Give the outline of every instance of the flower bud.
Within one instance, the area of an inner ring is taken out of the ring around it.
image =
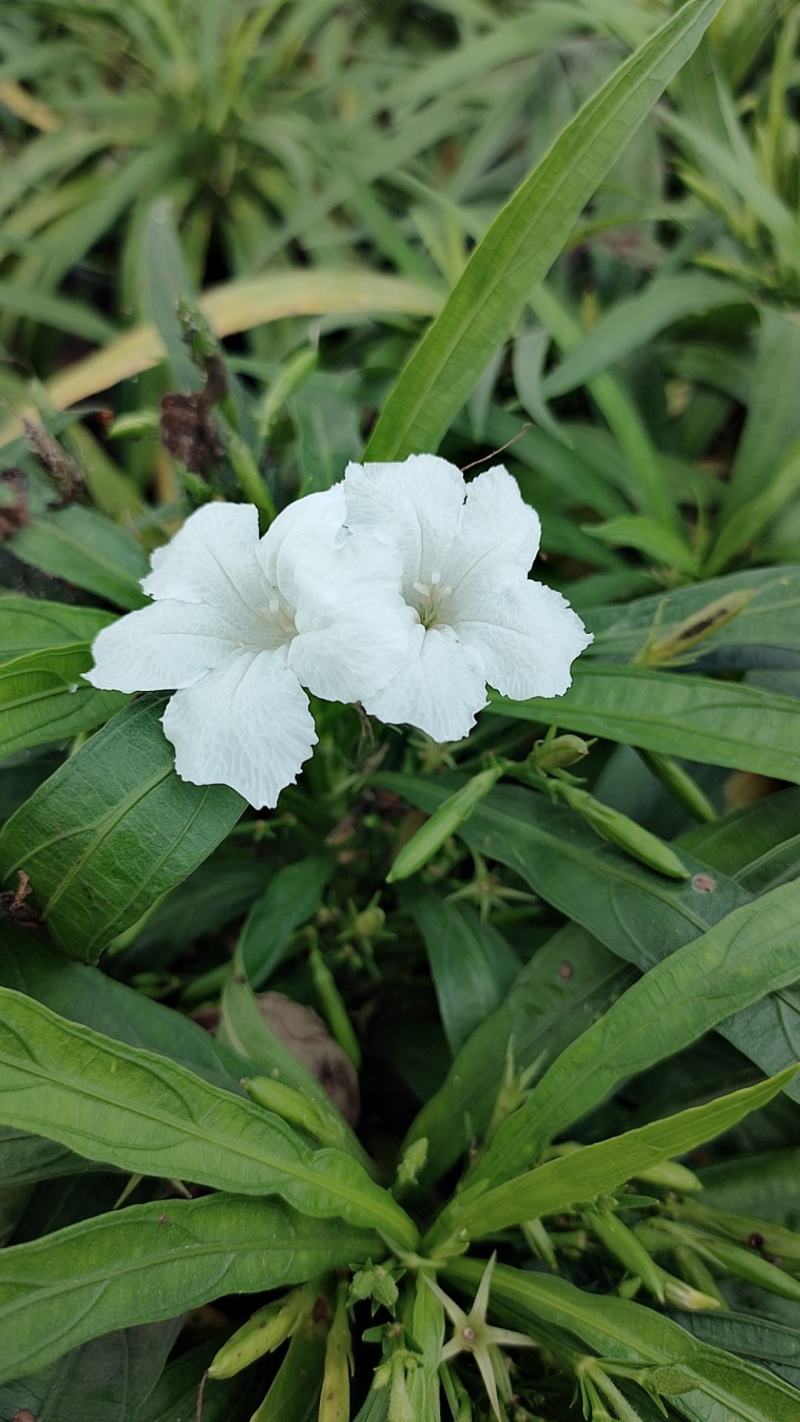
[[[352,926],[352,932],[357,938],[369,940],[384,930],[387,915],[377,902],[373,902],[355,915]]]
[[[328,1115],[318,1103],[297,1090],[274,1078],[261,1076],[244,1080],[244,1086],[251,1100],[305,1131],[322,1144],[328,1146],[341,1146],[343,1132],[333,1113]]]
[[[589,745],[581,738],[573,734],[564,734],[549,740],[545,739],[537,744],[530,759],[536,769],[544,772],[567,767],[584,758],[589,753]]]
[[[663,1277],[665,1301],[673,1306],[691,1311],[703,1311],[720,1307],[719,1300],[664,1272]]]
[[[398,1193],[406,1187],[416,1185],[420,1171],[424,1168],[428,1156],[429,1142],[427,1137],[420,1137],[409,1145],[403,1154],[397,1169],[395,1189]]]
[[[665,1297],[662,1271],[633,1232],[610,1210],[593,1208],[582,1212],[585,1224],[610,1253],[615,1256],[630,1274],[639,1278],[647,1289],[659,1302],[663,1302]]]
[[[438,851],[446,841],[468,818],[479,803],[490,791],[504,772],[502,764],[490,767],[471,778],[467,783],[443,802],[412,837],[400,850],[387,876],[387,882],[392,883],[407,878],[423,867]]]
[[[267,1353],[280,1346],[295,1330],[312,1305],[316,1290],[312,1284],[306,1284],[290,1292],[281,1299],[273,1301],[258,1311],[221,1346],[208,1368],[208,1376],[214,1379],[226,1379],[235,1375]]]
[[[549,788],[582,816],[595,832],[657,872],[674,879],[688,879],[691,875],[678,856],[668,845],[627,816],[602,803],[586,791],[560,780],[553,780]]]

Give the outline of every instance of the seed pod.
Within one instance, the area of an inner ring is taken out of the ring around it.
[[[490,767],[471,778],[467,783],[443,802],[398,853],[387,876],[387,882],[392,883],[405,879],[417,872],[434,856],[450,836],[463,824],[483,798],[488,794],[504,772],[502,764]]]
[[[300,1321],[310,1310],[316,1291],[314,1284],[307,1284],[293,1290],[281,1299],[273,1301],[258,1311],[221,1346],[208,1368],[208,1376],[214,1379],[230,1378],[284,1342],[294,1331]]]
[[[684,653],[728,623],[748,605],[754,595],[754,591],[743,591],[729,594],[707,605],[673,627],[661,637],[648,641],[634,659],[634,664],[650,666],[662,665],[681,660]]]
[[[304,1130],[323,1145],[332,1146],[341,1146],[343,1133],[332,1116],[328,1117],[323,1110],[314,1100],[275,1078],[262,1076],[243,1080],[245,1089],[254,1102]]]
[[[332,1034],[357,1071],[361,1066],[361,1050],[342,998],[340,994],[333,975],[318,948],[314,947],[310,951],[309,960],[313,982],[319,996],[324,1015]]]
[[[779,1225],[753,1217],[732,1213],[693,1201],[677,1201],[669,1205],[669,1212],[675,1219],[687,1221],[699,1225],[709,1234],[722,1235],[737,1243],[765,1254],[769,1257],[777,1257],[796,1268],[800,1263],[800,1234]]]
[[[719,816],[708,798],[690,775],[671,757],[653,752],[639,749],[640,757],[678,803],[682,805],[694,819],[702,823],[713,823]]]
[[[583,1215],[586,1226],[610,1253],[614,1255],[630,1274],[637,1276],[652,1295],[660,1302],[664,1302],[664,1291],[662,1271],[636,1236],[612,1211],[598,1208],[584,1210]]]
[[[755,1252],[724,1240],[705,1237],[692,1243],[699,1253],[740,1278],[779,1296],[800,1303],[800,1282]]]
[[[348,1283],[342,1280],[338,1286],[333,1320],[327,1337],[323,1381],[317,1422],[350,1422],[350,1376],[352,1364],[350,1330],[347,1308]]]
[[[661,840],[627,816],[595,799],[589,792],[560,780],[553,780],[549,789],[581,815],[596,833],[657,872],[674,879],[689,879],[690,872],[671,848]]]
[[[648,1168],[637,1171],[636,1179],[645,1183],[682,1193],[699,1191],[702,1187],[701,1182],[695,1173],[678,1161],[667,1160]]]
[[[690,1246],[679,1243],[673,1250],[674,1259],[682,1277],[688,1284],[710,1298],[716,1299],[720,1307],[727,1308],[728,1304],[706,1264]]]
[[[662,1270],[665,1301],[677,1307],[691,1311],[704,1311],[721,1307],[719,1298],[703,1292]]]

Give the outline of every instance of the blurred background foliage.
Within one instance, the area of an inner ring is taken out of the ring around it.
[[[239,0],[28,0],[0,12],[0,584],[1,658],[74,656],[77,678],[99,625],[139,603],[147,553],[208,497],[246,497],[269,515],[299,494],[328,487],[363,448],[398,374],[495,216],[585,100],[676,8],[658,0],[452,0],[442,3]],[[784,0],[728,0],[699,49],[616,160],[506,344],[489,360],[440,450],[463,468],[511,441],[503,457],[544,524],[540,576],[566,593],[594,631],[566,728],[598,738],[581,767],[595,796],[720,874],[720,914],[797,876],[797,795],[797,782],[796,703],[800,681],[800,9]],[[94,949],[111,939],[104,974],[63,962],[63,992],[48,948],[16,930],[1,981],[105,1031],[131,1013],[133,1041],[149,1041],[151,996],[177,1009],[154,1045],[168,1055],[175,1021],[219,996],[237,940],[252,983],[320,1007],[319,948],[364,1050],[364,1131],[382,1166],[397,1154],[397,1121],[431,1140],[430,1175],[445,1174],[491,1115],[513,1030],[521,1069],[565,1048],[671,947],[714,923],[715,902],[689,922],[677,889],[538,794],[502,786],[425,869],[417,896],[383,890],[389,858],[444,796],[442,771],[478,772],[488,754],[526,754],[553,712],[541,705],[485,716],[470,741],[444,748],[391,730],[374,746],[352,708],[320,708],[320,750],[269,821],[248,815],[188,877],[179,864],[137,915],[120,884],[121,915],[98,925],[81,880],[71,883],[49,928],[66,943],[76,922]],[[705,1035],[593,1106],[577,1132],[589,1142],[753,1078],[800,1055],[800,997],[793,988],[768,996],[738,1035]],[[797,1088],[725,1137],[717,1155],[699,1161],[712,1201],[797,1226]],[[39,729],[0,765],[0,817],[12,814],[117,708],[119,700],[83,689],[70,705],[69,748]],[[93,1173],[92,1198],[42,1179],[30,1204],[10,1201],[8,1232],[24,1238],[113,1203],[118,1182]],[[728,1299],[788,1327],[795,1299],[725,1275]],[[617,1288],[614,1257],[587,1253],[567,1231],[562,1254],[580,1284]],[[740,721],[720,703],[701,725],[706,690],[745,688]],[[19,593],[46,599],[47,632],[20,617]],[[547,1417],[565,1416],[570,1390],[559,1384],[538,1403]],[[657,731],[628,745],[633,696]],[[732,1349],[768,1356],[764,1336],[732,1331]],[[165,753],[153,714],[148,755]],[[623,894],[632,941],[619,947]],[[192,1405],[200,1364],[182,1391]]]

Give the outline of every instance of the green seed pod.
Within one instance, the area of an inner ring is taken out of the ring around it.
[[[653,752],[639,749],[640,757],[678,803],[682,805],[693,818],[702,823],[713,823],[719,816],[708,798],[690,775],[671,757]]]
[[[318,948],[313,947],[309,955],[309,960],[313,982],[319,997],[323,1012],[332,1035],[350,1059],[356,1069],[360,1069],[362,1060],[360,1047],[343,1001],[333,976]]]
[[[667,1160],[648,1168],[637,1171],[636,1180],[679,1193],[698,1192],[702,1187],[701,1182],[695,1173],[679,1162]]]
[[[678,1244],[673,1251],[674,1260],[683,1279],[690,1285],[705,1295],[716,1300],[720,1307],[727,1308],[728,1304],[706,1264],[689,1245]]]
[[[333,1116],[328,1116],[320,1105],[299,1091],[272,1077],[257,1077],[243,1080],[245,1088],[252,1101],[304,1130],[323,1145],[338,1146],[342,1145],[343,1133]]]
[[[391,883],[406,879],[423,867],[438,851],[450,836],[463,824],[483,798],[488,794],[504,772],[502,764],[490,767],[471,778],[467,783],[442,803],[398,853],[387,876],[387,882]]]
[[[323,1381],[317,1422],[350,1422],[350,1377],[352,1365],[350,1330],[347,1308],[348,1283],[342,1280],[338,1286],[333,1320],[327,1337]]]
[[[583,1218],[587,1227],[612,1255],[617,1258],[629,1273],[639,1278],[651,1294],[661,1303],[665,1300],[662,1271],[637,1237],[612,1211],[599,1208],[593,1208],[583,1211]]]
[[[595,832],[657,872],[674,879],[689,879],[690,872],[671,848],[661,840],[624,814],[609,807],[584,790],[555,779],[548,788],[582,816]]]
[[[794,1278],[756,1252],[731,1243],[725,1240],[704,1237],[701,1244],[699,1239],[692,1245],[700,1254],[740,1278],[779,1296],[800,1303],[800,1280]]]
[[[392,1379],[388,1413],[388,1422],[417,1422],[417,1416],[406,1384],[405,1367],[405,1359],[403,1353],[397,1353],[392,1360]]]
[[[722,1235],[737,1243],[796,1266],[800,1265],[800,1234],[772,1222],[720,1210],[713,1206],[693,1201],[675,1201],[669,1205],[669,1213],[676,1220],[687,1221],[701,1226],[709,1234]]]
[[[650,666],[679,662],[687,651],[728,623],[748,605],[754,595],[753,590],[732,593],[707,605],[673,627],[661,637],[648,641],[634,659],[634,664]]]
[[[691,1311],[702,1311],[720,1308],[720,1296],[711,1296],[662,1270],[665,1301],[679,1308]]]
[[[557,1271],[558,1267],[556,1252],[553,1242],[541,1219],[522,1222],[521,1228],[525,1239],[533,1254],[547,1264],[551,1270]]]
[[[293,1290],[281,1299],[273,1301],[258,1311],[221,1346],[208,1368],[208,1376],[214,1379],[225,1379],[234,1376],[264,1355],[278,1347],[291,1335],[312,1306],[316,1292],[315,1286],[310,1283]]]

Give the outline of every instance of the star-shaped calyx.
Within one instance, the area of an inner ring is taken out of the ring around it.
[[[453,1335],[442,1350],[440,1361],[444,1364],[463,1352],[471,1353],[477,1363],[494,1415],[500,1422],[501,1416],[494,1360],[497,1348],[512,1346],[529,1348],[538,1346],[534,1339],[524,1334],[488,1324],[486,1318],[496,1254],[493,1253],[486,1266],[470,1309],[467,1313],[445,1293],[438,1284],[425,1275],[425,1281],[442,1305],[454,1328]]]

